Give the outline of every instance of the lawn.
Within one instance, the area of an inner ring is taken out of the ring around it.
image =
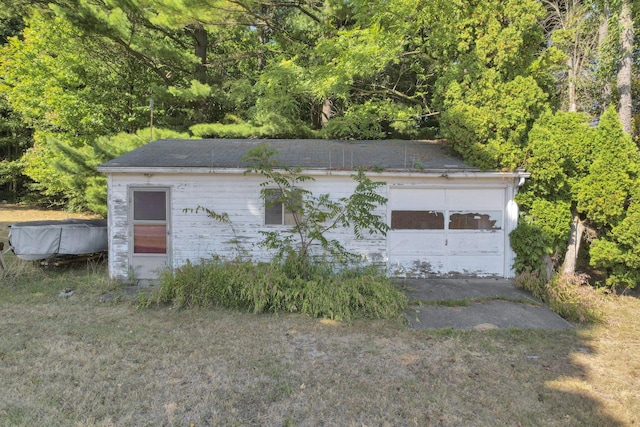
[[[640,301],[633,296],[611,296],[606,303],[607,321],[566,331],[505,330],[480,332],[410,330],[400,321],[362,321],[346,324],[292,315],[260,315],[224,310],[178,310],[168,307],[137,309],[135,300],[122,294],[122,284],[108,280],[103,263],[45,270],[7,255],[11,271],[3,273],[0,288],[0,425],[154,426],[158,425],[291,426],[423,426],[431,425],[626,426],[640,423]],[[6,241],[6,222],[0,211],[0,240]],[[59,296],[63,289],[73,289],[73,296]],[[105,302],[107,292],[116,297]]]

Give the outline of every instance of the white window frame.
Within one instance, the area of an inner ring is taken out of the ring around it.
[[[263,190],[264,214],[264,224],[272,226],[294,226],[299,222],[300,218],[296,222],[296,213],[285,209],[284,202],[273,201],[280,198],[281,198],[283,193],[279,188],[267,188]],[[272,220],[279,215],[281,219],[277,222]],[[268,213],[269,209],[273,209],[272,213]],[[274,211],[278,209],[278,214]],[[272,221],[268,222],[271,217]]]

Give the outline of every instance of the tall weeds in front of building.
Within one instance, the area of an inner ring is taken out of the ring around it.
[[[145,300],[145,304],[172,304],[178,307],[206,307],[220,306],[259,313],[268,312],[300,313],[312,317],[347,321],[359,318],[379,318],[386,319],[398,317],[407,304],[406,298],[379,269],[372,267],[353,268],[334,272],[330,264],[321,262],[315,263],[304,277],[295,273],[296,269],[284,262],[261,263],[255,264],[249,261],[214,261],[197,264],[189,263],[181,267],[163,274],[158,288]]]

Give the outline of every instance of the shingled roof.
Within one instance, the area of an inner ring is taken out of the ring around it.
[[[212,139],[190,140],[165,139],[152,142],[101,165],[98,170],[105,172],[124,171],[129,169],[178,168],[245,168],[249,166],[243,159],[248,150],[258,145],[266,144],[278,150],[277,160],[282,166],[299,167],[306,169],[352,170],[357,168],[395,170],[448,170],[452,169],[477,171],[478,169],[463,163],[460,159],[450,155],[448,150],[442,143],[430,141],[388,140],[364,141],[255,139]]]

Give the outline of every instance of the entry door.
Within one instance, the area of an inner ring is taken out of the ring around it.
[[[135,188],[130,190],[130,255],[133,278],[137,280],[157,279],[159,271],[169,266],[169,250],[170,246],[169,235],[169,190],[165,188],[153,188],[147,189]]]

